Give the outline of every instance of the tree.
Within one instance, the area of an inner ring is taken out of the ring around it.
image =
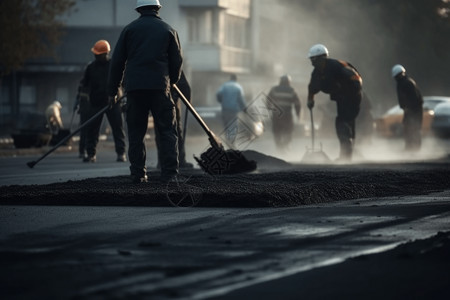
[[[29,59],[47,56],[55,56],[55,46],[58,44],[63,33],[64,23],[57,18],[71,11],[74,6],[76,1],[72,0],[0,0],[0,77],[20,68]]]

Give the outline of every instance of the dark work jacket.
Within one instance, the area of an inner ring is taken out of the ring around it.
[[[362,85],[362,78],[356,69],[349,63],[344,61],[328,58],[327,57],[325,67],[322,72],[316,68],[313,70],[308,88],[311,95],[316,94],[321,91],[330,95],[330,100],[340,100],[348,96],[361,93]]]
[[[108,91],[110,96],[115,95],[123,76],[123,86],[127,92],[135,90],[161,89],[169,91],[170,85],[178,82],[181,73],[182,61],[181,48],[177,32],[169,25],[160,19],[156,11],[148,11],[143,13],[140,17],[126,26],[121,33],[114,50],[111,61],[111,65],[108,83]]]
[[[277,105],[281,111],[287,112],[283,117],[292,117],[291,111],[293,105],[297,114],[299,116],[301,107],[300,101],[298,95],[292,87],[288,85],[279,85],[272,88],[269,93],[269,106],[273,105]],[[271,101],[275,102],[272,105]]]
[[[191,102],[191,88],[187,80],[183,71],[182,70],[181,76],[177,84],[177,86],[183,94],[188,101]],[[172,89],[171,91],[172,97],[174,101],[177,101],[180,97],[178,93],[175,89]]]
[[[107,60],[96,60],[88,64],[85,70],[84,75],[80,83],[79,92],[83,93],[88,95],[88,100],[90,104],[94,107],[101,107],[106,106],[108,102],[107,81],[110,63],[109,57]]]
[[[421,93],[417,86],[415,81],[411,78],[406,75],[396,78],[397,82],[397,92],[399,105],[402,109],[417,112],[422,112],[423,100]]]

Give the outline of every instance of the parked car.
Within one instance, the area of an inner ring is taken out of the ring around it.
[[[438,137],[443,138],[450,138],[450,102],[446,102],[436,105],[436,106],[434,110],[434,116],[433,120],[431,124],[431,129],[434,134]]]
[[[374,120],[374,125],[375,131],[378,136],[389,138],[395,137],[399,137],[403,136],[403,127],[402,123],[403,117],[403,109],[400,108],[399,105],[395,105],[380,117]],[[423,111],[423,115],[422,132],[425,136],[431,132],[431,124],[435,114],[435,109],[438,104],[443,103],[450,103],[450,97],[438,96],[424,96]]]

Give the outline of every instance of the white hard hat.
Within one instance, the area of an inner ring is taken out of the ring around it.
[[[309,51],[308,54],[308,58],[324,55],[328,56],[329,53],[327,48],[323,45],[321,44],[317,44],[313,46],[312,46]]]
[[[280,82],[281,81],[291,82],[292,80],[291,76],[288,74],[284,74],[286,75],[282,75],[280,78]]]
[[[394,65],[392,69],[392,77],[396,77],[398,74],[406,72],[405,68],[402,65],[398,64],[396,65]]]
[[[60,102],[58,101],[54,101],[53,104],[54,105],[58,107],[60,110],[62,107],[62,106]]]
[[[140,7],[147,6],[157,6],[161,7],[159,0],[137,0],[136,7],[136,9]]]

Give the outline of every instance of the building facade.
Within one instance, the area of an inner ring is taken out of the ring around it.
[[[290,18],[292,11],[284,1],[258,0],[160,0],[162,7],[160,16],[178,31],[183,50],[185,72],[192,87],[194,106],[218,106],[215,94],[220,85],[229,79],[229,73],[235,73],[243,86],[248,102],[258,94],[266,91],[277,82],[279,76],[285,73],[294,74],[302,86],[309,75],[310,68],[306,72],[297,72],[302,68],[295,65],[295,61],[304,60],[308,45],[302,45],[301,33],[296,29],[301,21],[296,18]],[[107,39],[113,48],[123,27],[139,16],[134,9],[134,1],[110,0],[78,0],[74,11],[63,19],[66,25],[65,34],[57,51],[57,58],[43,58],[27,62],[23,68],[2,79],[0,93],[0,124],[4,135],[14,129],[29,127],[34,115],[42,113],[53,100],[61,101],[63,122],[67,127],[71,118],[79,81],[88,62],[94,59],[90,49],[98,39]],[[293,34],[301,37],[296,40],[292,39]]]

